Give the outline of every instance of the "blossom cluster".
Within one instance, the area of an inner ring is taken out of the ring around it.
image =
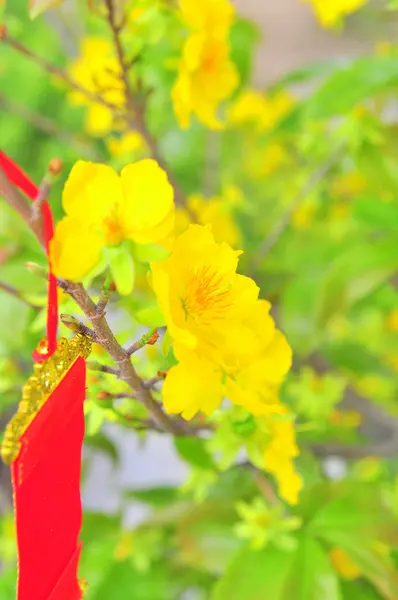
[[[222,125],[216,113],[220,103],[229,97],[238,85],[238,75],[235,65],[230,59],[229,32],[234,19],[234,9],[229,0],[180,0],[179,5],[182,20],[189,30],[189,35],[184,44],[177,80],[172,91],[172,97],[175,113],[182,128],[188,128],[192,114],[196,115],[199,120],[210,129],[220,129]]]

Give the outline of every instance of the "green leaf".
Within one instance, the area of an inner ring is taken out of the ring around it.
[[[134,315],[136,319],[140,324],[145,325],[149,327],[162,327],[166,325],[165,319],[163,314],[158,304],[150,306],[136,312]]]
[[[370,56],[355,60],[351,63],[344,67],[339,67],[320,87],[312,96],[307,103],[306,114],[309,118],[326,118],[349,112],[360,102],[386,90],[398,82],[398,64],[396,57],[380,56]]]
[[[141,600],[175,600],[181,592],[180,586],[178,578],[171,576],[164,565],[153,565],[149,571],[145,572],[140,572],[136,570],[130,561],[112,563],[102,583],[96,590],[95,600],[128,600],[132,599]]]
[[[233,534],[233,526],[236,521],[236,512],[233,505],[220,501],[212,501],[208,500],[193,507],[180,518],[177,527],[177,537],[180,553],[180,559],[186,565],[206,570],[215,575],[221,575],[224,571],[232,558],[241,546],[241,542]]]
[[[398,261],[398,245],[395,240],[386,239],[379,242],[374,242],[370,249],[369,242],[354,245],[351,249],[345,252],[333,262],[327,270],[319,288],[315,309],[317,327],[322,329],[332,316],[349,308],[354,304],[371,293],[395,272]]]
[[[211,456],[207,451],[205,445],[205,441],[199,438],[187,437],[175,437],[174,443],[179,455],[192,465],[204,469],[214,469],[216,468],[213,460]]]
[[[130,295],[134,287],[135,271],[135,267],[134,262],[129,250],[126,245],[122,245],[116,248],[108,248],[107,251],[109,262],[110,271],[116,286],[118,293],[125,296]]]
[[[157,245],[145,245],[137,244],[134,248],[134,256],[137,261],[146,263],[151,262],[159,261],[163,260],[169,256],[170,252],[165,248],[161,246]]]
[[[162,352],[165,357],[167,357],[172,349],[172,345],[173,341],[168,331],[169,330],[166,330],[163,337],[162,344]]]
[[[169,506],[179,497],[178,490],[171,486],[160,486],[146,489],[127,490],[124,494],[125,498],[131,498],[155,507]]]
[[[398,206],[397,204],[381,202],[379,200],[372,198],[359,198],[354,204],[354,215],[357,220],[373,228],[378,228],[392,230],[398,232]]]
[[[381,363],[379,358],[362,345],[350,340],[326,344],[322,346],[322,351],[327,361],[331,362],[336,369],[344,371],[350,371],[357,375],[365,376],[372,373],[385,374],[390,374],[388,367]]]
[[[338,577],[333,569],[326,553],[319,542],[308,536],[304,536],[301,541],[296,553],[296,560],[291,570],[283,587],[283,592],[279,600],[290,600],[293,598],[296,600],[342,600]]]
[[[295,559],[295,552],[287,552],[271,547],[261,551],[255,551],[245,548],[238,552],[228,567],[223,576],[215,586],[210,600],[281,600],[284,585],[289,571]],[[288,600],[296,600],[295,592]]]

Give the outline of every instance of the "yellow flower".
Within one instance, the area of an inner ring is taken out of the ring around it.
[[[262,148],[254,152],[249,153],[245,161],[244,167],[248,175],[254,179],[267,178],[288,162],[288,155],[284,147],[280,143],[272,142],[267,144],[265,148]]]
[[[331,28],[338,24],[341,19],[342,18],[356,11],[366,4],[369,0],[302,0],[305,2],[310,3],[313,7],[317,17],[324,28]]]
[[[108,139],[106,143],[110,154],[116,157],[122,157],[136,153],[136,152],[145,148],[145,142],[142,136],[138,132],[134,131],[128,131],[119,138],[112,137]]]
[[[164,384],[163,395],[166,410],[171,413],[182,413],[183,417],[189,419],[200,410],[210,415],[219,405],[224,397],[256,414],[268,414],[277,404],[277,391],[291,363],[291,350],[282,334],[276,330],[273,320],[269,314],[270,304],[264,300],[258,300],[259,291],[253,280],[236,273],[239,253],[234,251],[225,242],[217,244],[209,228],[193,224],[174,243],[170,257],[163,261],[152,265],[152,285],[165,318],[169,333],[174,340],[174,352],[179,364],[170,370]]]
[[[308,229],[314,221],[316,213],[317,207],[313,200],[309,199],[301,203],[299,207],[294,210],[292,217],[292,224],[295,229],[301,231]]]
[[[365,177],[359,172],[355,171],[344,173],[335,178],[332,184],[331,188],[331,192],[333,196],[345,196],[349,198],[352,198],[362,193],[366,189],[367,185],[367,181]]]
[[[166,411],[170,414],[181,414],[187,421],[200,411],[208,415],[212,414],[220,405],[224,398],[258,416],[271,414],[279,411],[278,393],[280,385],[291,364],[291,352],[285,338],[279,331],[275,331],[269,343],[262,353],[254,357],[248,356],[240,358],[234,366],[215,362],[204,357],[198,352],[184,350],[180,345],[175,345],[175,355],[180,362],[169,370],[163,388],[163,400]]]
[[[226,38],[234,19],[235,9],[229,0],[202,0],[199,2],[196,0],[180,0],[179,5],[182,17],[186,24],[191,30],[199,32],[205,32],[210,36],[217,39],[222,39]]]
[[[81,48],[80,56],[71,63],[68,69],[69,74],[73,80],[89,93],[98,95],[104,100],[122,109],[125,102],[123,85],[120,76],[120,68],[114,54],[112,44],[103,38],[89,37],[84,39]],[[84,105],[88,107],[86,118],[86,128],[89,133],[96,136],[101,136],[110,131],[113,125],[114,113],[112,109],[90,99],[82,92],[75,90],[69,93],[70,101],[77,105]]]
[[[394,332],[398,332],[398,309],[394,309],[396,310],[391,311],[386,319],[385,323],[388,330]]]
[[[227,115],[229,123],[234,126],[241,126],[251,122],[256,125],[260,131],[266,131],[273,127],[291,110],[294,105],[294,99],[292,95],[283,89],[272,95],[267,96],[259,91],[248,89],[242,92],[229,108]]]
[[[302,480],[295,470],[293,458],[299,455],[299,451],[295,439],[294,422],[286,408],[281,405],[278,414],[271,415],[267,420],[267,425],[271,434],[271,438],[265,448],[264,453],[264,463],[265,469],[274,475],[277,481],[280,495],[290,504],[297,504],[298,500],[298,495],[303,486]]]
[[[139,244],[152,244],[161,242],[174,228],[174,213],[173,190],[167,179],[166,174],[153,159],[145,159],[129,165],[122,169],[120,176],[109,166],[79,160],[73,167],[63,190],[63,205],[66,215],[57,225],[50,249],[54,271],[58,276],[73,280],[79,280],[92,270],[99,261],[103,247],[119,245],[125,238]]]
[[[342,578],[348,580],[352,580],[357,578],[361,576],[361,571],[357,565],[346,552],[342,549],[338,547],[334,547],[330,553],[330,558],[333,565],[336,571],[340,574]]]
[[[198,194],[189,197],[187,203],[188,211],[184,208],[177,208],[176,213],[176,235],[183,233],[188,227],[190,223],[190,214],[194,216],[196,222],[202,225],[211,224],[215,240],[219,242],[223,241],[232,246],[237,246],[241,241],[240,232],[236,225],[229,209],[228,202],[220,197],[206,198]]]
[[[185,43],[177,79],[172,91],[172,99],[175,113],[182,128],[187,128],[190,123],[191,114],[195,114],[202,123],[212,129],[219,129],[223,126],[218,119],[216,113],[220,103],[231,95],[238,83],[238,74],[235,66],[229,58],[229,46],[227,41],[211,38],[205,33],[193,33]]]
[[[251,348],[261,346],[261,342],[255,339],[261,335],[251,331],[250,325],[246,324],[243,319],[249,318],[258,297],[259,289],[252,279],[236,273],[240,251],[234,251],[226,242],[216,243],[209,226],[192,225],[175,240],[170,257],[163,261],[152,264],[152,284],[160,306],[166,319],[169,332],[174,340],[188,349],[206,351],[203,356],[214,356],[215,349],[221,348],[224,354],[228,351],[232,353],[247,346]],[[264,316],[265,329],[263,333],[266,345],[272,335],[274,326],[270,316]],[[264,311],[269,311],[269,304],[264,302]]]

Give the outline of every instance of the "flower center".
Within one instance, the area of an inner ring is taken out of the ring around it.
[[[113,245],[117,245],[121,243],[125,237],[122,225],[118,219],[114,217],[111,217],[104,220],[105,232],[105,236],[107,245],[111,246]]]
[[[220,274],[212,270],[210,266],[205,266],[193,271],[192,275],[187,287],[185,298],[182,299],[182,303],[187,316],[190,316],[196,320],[200,320],[202,324],[209,324],[210,321],[217,320],[224,317],[227,310],[231,306],[230,290],[230,286],[223,278]]]

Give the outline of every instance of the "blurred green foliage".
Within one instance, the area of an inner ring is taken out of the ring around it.
[[[122,514],[85,513],[81,572],[89,581],[86,600],[227,600],[373,600],[398,598],[398,471],[395,450],[384,452],[385,423],[389,421],[396,437],[398,418],[398,295],[397,286],[398,242],[397,108],[398,50],[395,46],[357,58],[311,65],[282,77],[267,93],[270,103],[282,89],[296,98],[287,112],[262,130],[250,119],[231,123],[221,132],[208,132],[195,121],[187,132],[178,129],[169,94],[176,73],[171,66],[181,48],[179,24],[160,9],[151,12],[143,32],[151,31],[151,37],[138,36],[130,50],[143,56],[137,68],[143,83],[151,89],[147,121],[169,166],[185,194],[224,195],[226,210],[238,228],[244,250],[241,271],[254,275],[263,296],[272,300],[277,321],[293,347],[294,367],[283,388],[281,397],[297,416],[297,435],[302,451],[296,466],[306,482],[298,505],[291,509],[272,493],[272,479],[246,462],[247,455],[257,465],[253,440],[257,427],[254,418],[239,419],[231,408],[209,422],[218,429],[202,439],[175,439],[175,451],[191,472],[184,486],[122,490],[122,506],[137,502],[148,507],[148,516],[136,527],[126,528]],[[64,175],[50,195],[56,218],[61,217],[61,185],[74,162],[80,158],[104,161],[117,168],[137,157],[133,154],[112,156],[104,139],[91,138],[84,130],[84,108],[69,104],[65,83],[47,74],[33,61],[2,43],[0,54],[0,145],[39,183],[50,159],[58,155],[65,162]],[[0,416],[5,419],[19,399],[19,390],[31,368],[31,352],[44,332],[46,291],[44,281],[25,269],[27,260],[45,266],[44,258],[27,227],[2,201],[0,227],[1,280],[19,290],[23,301],[0,290]],[[64,68],[69,60],[65,39],[78,51],[73,34],[75,19],[86,22],[88,31],[110,38],[102,19],[81,6],[30,22],[25,1],[15,0],[7,6],[6,30],[37,54]],[[145,440],[147,432],[137,431],[134,421],[147,417],[144,408],[128,398],[118,401],[99,399],[98,392],[121,393],[123,383],[95,370],[88,381],[86,447],[106,455],[117,469],[120,453],[102,424],[112,422]],[[162,325],[148,289],[142,262],[152,259],[157,248],[147,248],[148,255],[136,258],[135,293],[111,302],[112,326],[121,343],[128,343],[146,326]],[[250,83],[253,56],[260,34],[252,23],[238,19],[231,34],[232,55],[241,76],[241,87],[227,105],[226,114]],[[15,545],[11,514],[0,515],[0,597],[5,600],[15,598]],[[369,452],[351,454],[343,481],[329,481],[317,448],[340,442],[346,450],[369,444]],[[149,347],[135,360],[143,377],[149,378],[173,365],[165,335],[162,348]],[[131,261],[116,251],[111,261],[112,275],[123,283],[132,275]],[[356,567],[355,577],[346,576],[344,565],[332,559],[336,547]],[[62,312],[80,315],[72,300],[61,296]],[[111,366],[110,359],[98,348],[92,359]],[[98,295],[101,277],[92,278],[93,293]],[[241,464],[233,464],[244,447],[246,452]],[[226,199],[228,188],[235,201]],[[287,543],[277,541],[288,534]]]

